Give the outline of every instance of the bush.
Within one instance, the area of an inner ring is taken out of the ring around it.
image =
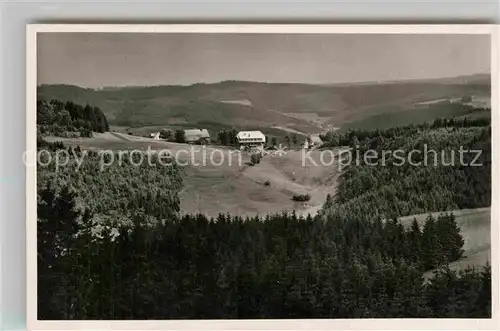
[[[92,131],[88,129],[84,128],[80,128],[80,137],[82,137],[91,138],[93,135]]]
[[[44,149],[47,150],[54,152],[60,150],[64,150],[65,148],[64,144],[63,143],[59,141],[53,142],[49,142],[45,140],[41,137],[37,137],[37,149],[40,150]]]
[[[177,131],[176,129],[174,136],[175,142],[180,143],[185,143],[185,139],[184,130],[178,129]]]
[[[259,154],[252,154],[251,157],[251,163],[256,164],[260,163],[261,157],[261,155]]]
[[[270,186],[271,184],[269,180],[266,180],[264,183],[265,186]]]
[[[466,103],[470,102],[472,101],[472,97],[470,95],[466,95],[461,98],[461,102]]]
[[[67,138],[76,138],[80,137],[80,132],[76,132],[68,131],[70,132],[65,132],[63,136]]]
[[[300,202],[304,202],[309,201],[311,197],[310,196],[309,194],[294,194],[292,198],[292,200]]]

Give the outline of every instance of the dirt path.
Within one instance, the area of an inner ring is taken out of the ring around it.
[[[114,132],[108,132],[115,137],[116,137],[124,141],[129,141],[131,140],[127,137],[125,135]]]
[[[288,117],[295,120],[299,120],[309,125],[311,125],[317,128],[320,132],[325,131],[323,127],[315,123],[313,123],[302,118],[297,117],[289,114],[285,112],[283,112],[273,109],[267,109],[268,111],[280,114]],[[285,131],[287,131],[291,133],[294,133],[306,136],[307,134],[296,130],[280,126],[273,126],[273,128],[279,129]]]
[[[277,129],[291,133],[296,134],[303,136],[307,136],[308,135],[304,133],[293,129],[280,126],[272,126],[272,128]]]

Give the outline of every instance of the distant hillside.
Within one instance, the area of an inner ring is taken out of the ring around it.
[[[407,79],[391,81],[390,80],[384,81],[374,81],[360,82],[342,83],[322,84],[328,86],[347,86],[362,85],[385,84],[389,84],[414,83],[435,83],[458,84],[471,84],[476,83],[483,84],[491,81],[491,77],[489,74],[470,74],[472,75],[467,75],[448,77],[438,78],[416,79]]]
[[[438,118],[458,117],[479,118],[489,118],[491,115],[491,110],[483,108],[477,108],[458,102],[440,101],[442,102],[431,103],[423,105],[405,106],[399,107],[399,111],[388,108],[386,112],[368,116],[362,118],[351,122],[345,123],[342,127],[343,132],[353,129],[386,129],[391,127],[402,126],[413,124],[419,124],[432,121]]]
[[[466,77],[448,78],[439,80],[330,85],[286,84],[234,81],[228,81],[211,84],[196,84],[188,86],[120,87],[95,90],[66,85],[43,85],[38,88],[38,99],[56,99],[84,104],[92,104],[103,110],[111,124],[135,127],[158,125],[189,125],[194,126],[210,123],[217,123],[224,126],[253,127],[281,127],[307,133],[322,131],[330,127],[339,127],[346,123],[360,120],[380,114],[405,110],[419,111],[412,106],[416,103],[445,98],[460,98],[465,95],[489,97],[490,91],[490,76],[476,75]]]

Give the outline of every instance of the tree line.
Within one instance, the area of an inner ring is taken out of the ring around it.
[[[109,126],[105,115],[98,107],[87,105],[83,106],[70,101],[64,102],[53,98],[51,101],[41,100],[37,100],[37,125],[40,133],[44,135],[67,136],[71,137],[76,136],[91,137],[93,132],[104,132],[109,131]]]
[[[319,136],[323,142],[322,147],[327,148],[344,146],[355,147],[368,139],[373,143],[375,139],[392,139],[404,135],[406,136],[419,133],[419,132],[434,129],[450,127],[466,128],[471,127],[486,127],[491,125],[491,119],[486,117],[482,118],[454,117],[448,118],[438,118],[433,121],[415,125],[392,127],[387,129],[368,130],[356,129],[352,129],[342,132],[329,131]]]

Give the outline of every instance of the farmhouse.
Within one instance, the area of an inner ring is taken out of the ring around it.
[[[189,130],[184,130],[184,138],[186,143],[196,143],[205,144],[210,142],[210,135],[207,129],[187,129]]]
[[[311,135],[307,137],[309,138],[305,140],[304,145],[304,149],[308,149],[321,146],[323,142],[319,136],[320,135]]]
[[[160,132],[155,132],[157,133],[152,133],[150,134],[150,138],[154,139],[155,140],[160,140]]]
[[[243,148],[248,147],[253,148],[251,147],[263,148],[266,141],[265,135],[262,132],[258,131],[240,131],[237,135],[238,144]]]

